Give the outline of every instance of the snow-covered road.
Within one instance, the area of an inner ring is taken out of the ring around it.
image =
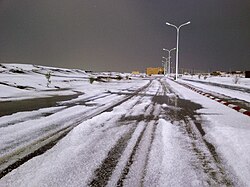
[[[203,96],[177,83],[164,77],[137,78],[130,80],[124,80],[90,84],[86,79],[76,82],[70,82],[68,97],[42,108],[10,113],[11,114],[0,116],[0,187],[30,186],[149,186],[250,186],[249,180],[250,176],[250,117],[242,114],[209,98]],[[36,100],[36,94],[27,93]],[[71,97],[72,93],[78,93],[77,97]],[[17,97],[15,90],[13,99]]]
[[[40,155],[26,160],[24,164],[11,171],[0,180],[0,186],[118,186],[209,186],[233,185],[238,186],[247,184],[243,177],[238,176],[234,168],[224,157],[223,153],[217,151],[217,145],[207,139],[204,125],[212,126],[196,110],[203,110],[201,105],[182,98],[174,82],[164,79],[154,79],[136,92],[120,92],[120,94],[105,93],[96,96],[82,105],[78,105],[81,100],[74,100],[62,103],[62,106],[44,109],[27,113],[26,117],[17,113],[12,115],[9,120],[13,119],[13,115],[20,116],[24,121],[7,126],[1,126],[1,161],[5,158],[11,159],[6,156],[19,154],[19,149],[29,148],[50,132],[54,134],[59,127],[63,129],[68,126],[75,127],[53,147]],[[41,114],[49,111],[51,115],[35,119],[31,116]],[[74,106],[66,107],[65,103],[75,103],[79,103]],[[4,124],[9,122],[7,117],[0,121]],[[91,111],[92,116],[87,118],[85,114]],[[21,159],[14,156],[14,161]]]

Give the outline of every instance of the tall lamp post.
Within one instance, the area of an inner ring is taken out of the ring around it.
[[[162,64],[164,72],[164,73],[163,73],[165,77],[165,61],[163,60],[162,59]]]
[[[164,61],[162,60],[163,65],[164,69],[164,77],[166,73],[166,65],[167,59],[166,57],[163,57],[161,58],[166,60],[166,61]]]
[[[187,25],[191,23],[190,21],[188,22],[187,22],[183,24],[182,24],[179,26],[178,27],[170,23],[166,22],[166,24],[175,28],[176,28],[177,32],[177,37],[176,52],[176,78],[175,78],[177,82],[178,72],[178,56],[179,48],[178,50],[179,46],[179,31],[181,27]]]
[[[173,48],[170,50],[163,48],[163,50],[168,52],[168,56],[169,62],[168,60],[169,64],[168,69],[168,73],[170,76],[170,65],[171,61],[170,63],[171,57],[170,55],[171,51],[176,50],[176,48]]]

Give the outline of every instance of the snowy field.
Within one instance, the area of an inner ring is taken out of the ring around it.
[[[1,64],[0,69],[0,104],[1,108],[0,125],[0,187],[18,186],[152,186],[250,186],[250,117],[184,87],[180,84],[162,76],[152,77],[134,76],[122,73],[90,73],[80,70],[73,70],[32,65],[10,64]],[[184,82],[203,89],[237,99],[250,104],[250,93],[185,80],[190,79],[201,80],[194,77],[186,77],[178,82]],[[211,77],[203,81],[230,85],[235,86],[229,78]],[[250,80],[241,78],[236,87],[249,88]],[[37,104],[37,109],[29,103],[25,103],[26,99]],[[21,111],[4,111],[13,107]],[[52,98],[53,102],[41,99]],[[46,78],[49,71],[51,76]],[[20,101],[25,107],[21,108]],[[17,166],[18,162],[24,162]]]
[[[110,89],[114,86],[115,88],[117,83],[110,81],[109,87],[104,87],[94,84],[89,84],[90,80],[88,79],[91,77],[96,77],[97,75],[106,76],[106,75],[114,77],[117,76],[126,76],[126,74],[114,73],[104,73],[100,74],[90,73],[80,70],[58,68],[33,65],[13,64],[2,64],[0,67],[0,101],[5,101],[26,99],[30,98],[45,97],[49,97],[53,95],[70,95],[79,92],[85,93],[86,97],[89,93],[91,95],[97,93]],[[51,74],[49,85],[46,76],[49,72]]]
[[[218,76],[209,76],[211,75],[204,76],[200,76],[200,78],[199,79],[199,75],[192,75],[194,76],[187,75],[183,75],[182,78],[183,79],[195,80],[203,82],[219,83],[220,84],[229,85],[237,87],[241,87],[250,88],[250,79],[248,78],[246,78],[242,75],[236,75]],[[236,81],[237,78],[237,83]]]

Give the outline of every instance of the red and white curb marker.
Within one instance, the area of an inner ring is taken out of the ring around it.
[[[247,110],[238,106],[222,100],[211,95],[202,91],[184,83],[179,83],[182,85],[198,93],[211,99],[216,101],[233,109],[248,116],[250,116],[250,111]]]

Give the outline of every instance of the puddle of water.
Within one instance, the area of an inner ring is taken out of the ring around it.
[[[196,111],[202,108],[202,106],[198,104],[192,102],[188,100],[182,99],[177,97],[173,97],[163,96],[158,95],[153,97],[153,102],[155,102],[163,106],[167,106],[166,107],[162,107],[165,111],[167,115],[165,116],[167,117],[172,121],[178,121],[183,120],[185,116],[188,116],[192,118],[196,115],[197,115]]]
[[[45,108],[55,106],[57,106],[57,102],[62,101],[64,101],[76,98],[80,95],[79,94],[75,94],[73,95],[59,96],[55,96],[44,98],[39,98],[22,100],[14,101],[0,102],[0,117],[6,115],[10,115],[17,112],[28,111],[37,110],[41,108]]]
[[[209,151],[211,155],[211,157],[199,147],[197,143],[197,139],[195,131],[189,123],[188,117],[192,121],[202,137],[205,135],[205,131],[203,130],[202,125],[203,121],[199,116],[196,111],[202,108],[202,106],[187,100],[176,97],[177,98],[170,98],[167,96],[155,96],[153,99],[154,102],[161,104],[162,108],[165,112],[164,117],[168,118],[168,120],[173,121],[177,121],[179,125],[183,127],[183,129],[191,139],[191,143],[193,150],[202,166],[204,173],[206,173],[209,178],[208,184],[212,185],[215,184],[222,185],[226,185],[232,186],[233,184],[231,180],[228,177],[222,165],[221,164],[221,160],[218,155],[214,146],[206,140],[202,138],[201,139],[205,146]],[[212,164],[215,163],[215,165]]]

